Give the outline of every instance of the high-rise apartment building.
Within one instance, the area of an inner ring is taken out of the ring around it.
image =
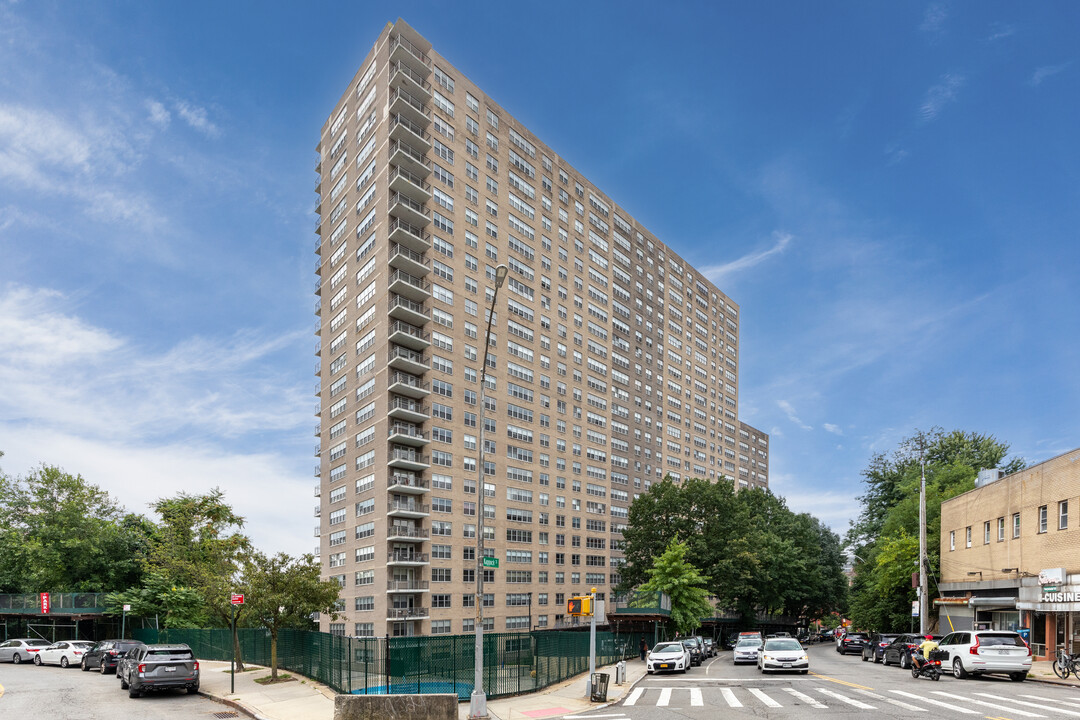
[[[457,633],[474,631],[478,532],[499,566],[484,571],[484,625],[499,631],[554,626],[563,618],[566,598],[594,586],[604,594],[619,580],[621,534],[632,498],[663,477],[734,478],[737,485],[763,484],[740,459],[738,433],[739,307],[446,61],[413,29],[400,20],[386,26],[322,129],[319,151],[317,283],[319,405],[316,528],[324,573],[343,585],[341,618],[322,629],[350,635]],[[481,384],[486,323],[499,265],[508,268],[492,317],[485,399]]]

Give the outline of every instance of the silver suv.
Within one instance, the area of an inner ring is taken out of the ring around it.
[[[997,673],[1006,674],[1014,681],[1023,681],[1031,669],[1033,652],[1018,633],[1010,631],[958,631],[946,635],[939,643],[943,670],[950,669],[956,678],[962,679],[970,675]]]

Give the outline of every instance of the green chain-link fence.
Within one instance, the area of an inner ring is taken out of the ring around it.
[[[278,639],[278,667],[315,679],[342,693],[379,694],[456,693],[460,699],[467,700],[473,691],[475,647],[475,635],[367,638],[349,638],[311,631],[281,630]],[[516,633],[484,633],[484,689],[489,699],[533,692],[589,670],[589,634],[581,632],[539,631]],[[231,635],[229,629],[181,629],[167,630],[139,629],[133,635],[143,642],[187,643],[200,659],[228,661],[232,658]],[[641,633],[596,632],[597,667],[637,655]],[[270,634],[263,629],[239,629],[240,654],[245,663],[270,665]]]

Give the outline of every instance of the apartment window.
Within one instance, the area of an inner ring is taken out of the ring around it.
[[[969,525],[966,529],[966,548],[972,548],[972,529]]]
[[[1020,537],[1020,513],[1014,513],[1012,517],[1013,533],[1013,538],[1016,539]]]
[[[1047,506],[1046,505],[1038,507],[1038,533],[1047,533],[1048,521]]]
[[[1068,527],[1068,501],[1066,500],[1058,503],[1059,526],[1058,527],[1059,530],[1066,530]]]
[[[985,521],[984,524],[984,544],[990,544],[990,539],[991,525],[989,521]]]
[[[955,531],[950,531],[949,538],[950,547],[950,551],[955,551]]]
[[[448,619],[444,620],[431,620],[431,634],[447,634],[451,633],[451,620]]]
[[[1000,516],[997,520],[997,542],[1003,542],[1005,538],[1005,518]]]

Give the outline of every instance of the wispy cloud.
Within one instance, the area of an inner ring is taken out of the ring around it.
[[[1067,62],[1055,65],[1042,66],[1036,69],[1029,81],[1029,84],[1034,87],[1039,86],[1043,81],[1052,76],[1062,72],[1072,64],[1072,60]]]
[[[804,430],[812,430],[813,427],[805,423],[799,418],[790,402],[786,400],[779,400],[777,403],[780,408],[786,415],[791,422]]]
[[[840,436],[844,435],[842,429],[838,426],[834,424],[830,423],[823,424],[823,428],[828,432]]]
[[[960,89],[965,81],[965,76],[955,73],[947,73],[941,77],[940,81],[929,89],[920,107],[920,117],[923,122],[929,122],[936,119],[945,106],[956,100]]]
[[[945,23],[949,14],[947,5],[943,3],[932,3],[925,9],[922,22],[919,28],[922,32],[932,36],[937,36],[943,32]]]
[[[171,121],[171,114],[161,102],[154,100],[147,100],[146,105],[150,121],[155,125],[162,129],[167,128]]]
[[[994,23],[991,27],[991,31],[985,40],[988,42],[993,42],[1007,38],[1015,34],[1015,29],[1013,26],[1003,23]]]
[[[772,256],[783,253],[794,238],[791,234],[779,232],[773,232],[774,242],[773,246],[765,250],[750,253],[730,262],[719,265],[707,266],[702,269],[702,273],[713,282],[719,284],[737,273],[760,264]]]
[[[183,101],[179,101],[175,103],[175,109],[182,119],[192,128],[212,138],[217,138],[220,134],[220,130],[214,123],[209,120],[207,111],[205,108]]]

